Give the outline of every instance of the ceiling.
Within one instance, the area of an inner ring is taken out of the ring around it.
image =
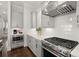
[[[30,8],[32,8],[30,9],[35,10],[41,6],[44,1],[27,1],[23,2],[26,4],[26,7],[28,3],[29,7]]]
[[[35,6],[39,7],[37,6],[41,6],[39,5],[44,1],[27,1],[24,3],[28,3],[30,5],[35,7]]]
[[[23,6],[24,3],[26,7],[34,10],[40,7],[41,5],[44,1],[13,1],[13,3],[14,5]]]
[[[35,10],[41,6],[41,4],[45,1],[13,1],[14,3],[14,5],[23,6],[25,3],[26,8],[28,4],[28,8],[29,8],[33,10]],[[7,5],[8,7],[8,2],[6,1],[0,1],[0,15],[3,14],[7,14],[7,10],[8,8]]]

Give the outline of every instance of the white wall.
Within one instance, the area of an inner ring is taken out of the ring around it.
[[[79,26],[77,26],[77,24],[76,13],[72,13],[74,14],[70,14],[62,16],[55,17],[55,28],[54,28],[56,32],[54,33],[56,33],[55,36],[56,36],[68,39],[73,40],[79,41]]]

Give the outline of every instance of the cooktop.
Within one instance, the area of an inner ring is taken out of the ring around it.
[[[56,37],[53,37],[49,38],[43,39],[53,44],[62,46],[69,49],[73,49],[78,43],[79,42],[71,40],[60,38]]]

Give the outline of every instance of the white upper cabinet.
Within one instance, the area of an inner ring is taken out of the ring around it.
[[[76,8],[76,14],[77,20],[77,24],[79,24],[79,1],[77,1]]]
[[[31,26],[32,28],[36,28],[37,26],[37,12],[31,12]]]
[[[76,14],[79,15],[79,1],[77,1],[76,8]]]
[[[41,15],[41,24],[43,28],[53,28],[54,26],[54,24],[55,22],[53,17],[50,17],[45,15]]]
[[[54,26],[54,24],[55,22],[53,17],[50,17],[42,14],[42,10],[46,8],[49,3],[51,4],[49,5],[53,4],[49,2],[44,2],[43,6],[41,6],[41,26],[44,28],[53,28]],[[47,8],[50,9],[52,7]],[[48,9],[44,10],[47,11],[47,10]],[[56,2],[55,1],[55,3],[56,3]]]
[[[11,27],[13,28],[18,27],[19,28],[23,28],[23,5],[20,5],[23,3],[16,2],[12,2],[11,5]]]

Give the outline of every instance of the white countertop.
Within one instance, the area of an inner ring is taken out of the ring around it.
[[[42,40],[46,38],[53,37],[54,36],[54,32],[52,28],[46,28],[45,30],[44,28],[41,34],[41,35],[35,30],[37,29],[32,29],[28,31],[27,35],[29,35],[36,38],[37,39]]]
[[[71,53],[72,56],[75,57],[79,57],[79,45],[77,45],[77,46]]]

